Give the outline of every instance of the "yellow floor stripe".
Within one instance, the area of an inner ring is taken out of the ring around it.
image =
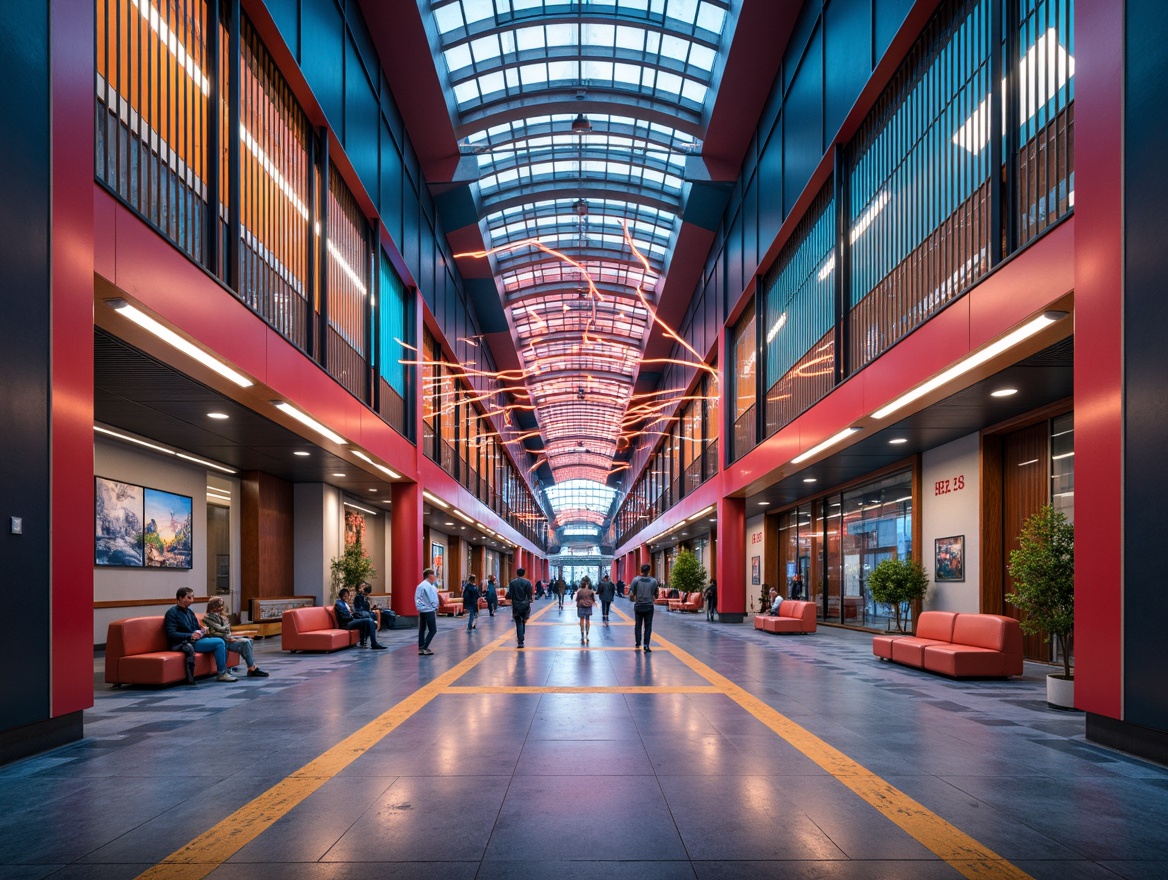
[[[712,685],[706,686],[693,686],[451,686],[443,694],[582,694],[586,693],[607,694],[718,694],[723,692],[721,688]]]
[[[683,663],[708,681],[907,833],[969,880],[1025,880],[1029,875],[815,735],[665,639],[655,636],[654,641],[666,648]]]
[[[507,632],[403,700],[211,828],[140,875],[137,880],[201,880],[249,843],[422,708],[514,635],[513,630]],[[545,613],[546,607],[532,617]]]
[[[599,652],[610,651],[630,652],[636,650],[633,646],[618,647],[612,646],[594,646],[588,645],[537,646],[527,646],[522,649],[524,653],[535,652]],[[501,651],[517,652],[520,650],[514,645],[506,645],[494,650]]]

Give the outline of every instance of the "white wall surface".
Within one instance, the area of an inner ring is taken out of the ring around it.
[[[930,577],[930,584],[922,609],[978,613],[980,601],[980,520],[979,435],[975,433],[922,454],[922,482],[921,517],[923,546],[922,561]],[[934,580],[936,539],[964,535],[964,582],[946,581],[938,583]]]
[[[122,618],[161,615],[173,604],[176,591],[182,587],[191,587],[200,597],[207,592],[206,534],[206,497],[207,475],[205,468],[188,464],[172,456],[158,454],[121,442],[95,438],[94,457],[96,476],[192,497],[192,569],[131,568],[94,566],[94,601],[115,601],[153,599],[163,600],[158,605],[94,609],[94,644],[105,644],[108,623]],[[90,506],[89,510],[80,512],[94,529],[94,508]],[[192,606],[196,612],[205,611],[205,605]]]
[[[749,613],[753,599],[755,612],[759,610],[759,599],[761,584],[753,584],[753,559],[758,556],[759,564],[760,582],[765,576],[766,565],[765,550],[765,515],[759,515],[747,519],[746,526],[746,554],[744,567],[746,582],[745,592],[746,598],[746,608]]]

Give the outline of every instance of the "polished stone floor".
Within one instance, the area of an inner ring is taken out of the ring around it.
[[[1082,715],[1047,708],[1040,665],[1011,681],[957,682],[875,660],[866,634],[829,628],[810,636],[786,638],[658,610],[654,653],[634,652],[628,617],[594,628],[587,649],[580,645],[574,612],[539,603],[523,652],[515,650],[508,616],[484,617],[470,634],[463,620],[440,619],[432,657],[418,657],[412,629],[382,634],[394,650],[289,656],[275,639],[258,643],[258,660],[272,678],[162,689],[106,687],[95,660],[95,706],[86,716],[84,741],[0,768],[0,878],[212,877],[217,878],[594,878],[882,878],[1031,877],[1035,878],[1168,878],[1168,769],[1087,743]],[[970,866],[956,841],[969,840],[997,858]]]

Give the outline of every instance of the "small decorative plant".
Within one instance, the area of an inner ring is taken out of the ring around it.
[[[360,538],[346,545],[342,554],[332,559],[330,564],[332,575],[331,584],[334,599],[342,586],[354,591],[367,581],[375,577],[377,573],[370,559],[365,553]]]
[[[693,552],[688,550],[681,550],[678,555],[671,573],[670,583],[682,594],[703,591],[706,582],[707,570],[702,566]]]
[[[928,576],[921,564],[909,557],[904,559],[887,559],[878,564],[868,577],[867,586],[869,593],[876,602],[892,605],[897,632],[905,632],[905,625],[911,619],[911,611],[902,617],[902,608],[904,604],[921,599],[925,596],[928,586]]]
[[[1019,547],[1011,552],[1008,570],[1014,582],[1014,589],[1005,599],[1024,613],[1019,624],[1026,635],[1043,635],[1046,642],[1055,637],[1062,658],[1065,679],[1073,679],[1071,657],[1074,623],[1074,525],[1068,521],[1064,514],[1047,505],[1025,521],[1018,538]]]

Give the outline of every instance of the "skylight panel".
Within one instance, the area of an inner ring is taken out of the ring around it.
[[[493,34],[474,40],[470,43],[470,49],[476,63],[481,64],[489,60],[494,59],[499,57],[501,52],[499,39],[497,34]]]
[[[541,26],[519,28],[514,32],[517,47],[520,52],[536,49],[542,49],[546,46],[544,28]]]
[[[708,73],[713,70],[714,65],[717,54],[715,50],[707,46],[694,43],[690,48],[689,62],[690,66]]]
[[[657,92],[663,92],[669,95],[675,95],[680,92],[683,84],[683,78],[677,75],[666,71],[658,71],[656,86]]]
[[[448,70],[452,73],[470,65],[471,61],[471,56],[470,51],[465,44],[460,44],[445,51],[444,54]]]
[[[680,21],[688,25],[693,25],[697,16],[698,10],[698,0],[670,0],[665,12],[666,17]]]
[[[546,46],[552,47],[578,46],[578,30],[575,25],[567,24],[550,24],[545,27],[546,35]]]
[[[453,91],[457,104],[462,105],[477,99],[479,95],[477,81],[472,80],[460,83],[454,85]]]
[[[725,10],[707,2],[701,2],[696,22],[697,27],[720,35],[724,29],[726,14]]]
[[[581,41],[582,45],[594,46],[613,47],[616,37],[616,26],[609,24],[589,23],[584,25]]]
[[[591,60],[584,60],[583,65],[582,78],[590,80],[595,80],[612,81],[614,64],[610,62]]]
[[[661,56],[677,62],[684,63],[686,60],[689,52],[690,42],[672,35],[665,35],[662,39],[660,52]]]
[[[660,50],[661,34],[655,31],[646,31],[646,39],[645,50],[647,54],[655,55],[659,54]]]
[[[434,10],[433,12],[438,30],[440,34],[444,34],[462,27],[463,23],[462,11],[460,5],[456,4],[452,4]]]
[[[505,87],[503,76],[501,72],[496,71],[482,76],[478,78],[480,92],[484,97],[495,92],[503,91]]]
[[[535,86],[547,82],[547,66],[543,63],[537,64],[525,65],[520,68],[520,79],[523,86],[526,87]]]
[[[616,48],[634,51],[643,51],[645,42],[645,31],[641,29],[625,26],[617,26],[615,30],[615,44]]]
[[[549,81],[555,81],[574,80],[579,78],[579,62],[575,61],[556,61],[547,64]]]
[[[681,96],[685,99],[690,100],[700,105],[704,103],[708,88],[704,85],[690,79],[685,79],[681,89]]]
[[[491,0],[462,0],[463,7],[467,25],[494,17],[494,6]]]
[[[612,74],[614,82],[635,87],[639,85],[640,79],[641,68],[636,65],[625,63],[618,63],[613,66],[613,70]]]

